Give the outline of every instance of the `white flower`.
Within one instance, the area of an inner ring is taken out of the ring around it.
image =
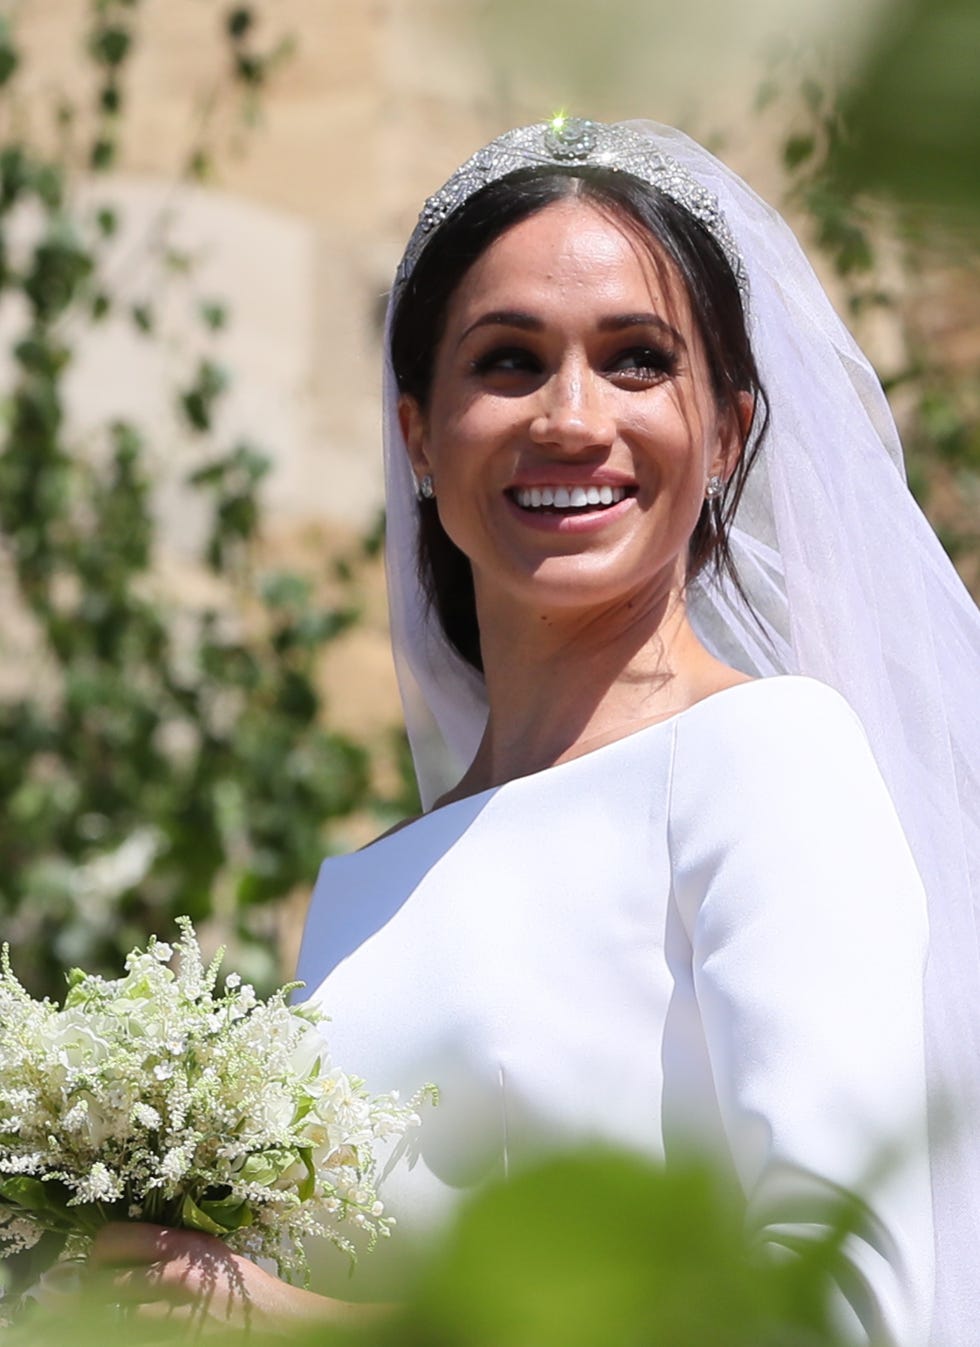
[[[317,1025],[303,1020],[293,1011],[299,1030],[296,1042],[290,1053],[290,1063],[298,1075],[305,1077],[314,1076],[326,1078],[329,1071],[329,1061],[327,1045]]]
[[[95,1162],[88,1175],[81,1179],[76,1188],[75,1196],[70,1200],[69,1205],[97,1202],[113,1202],[123,1195],[123,1185],[118,1175],[113,1174],[103,1162]]]
[[[134,1107],[132,1113],[133,1121],[149,1129],[156,1129],[160,1127],[162,1122],[161,1116],[155,1108],[144,1103],[137,1103]]]
[[[0,1173],[7,1173],[17,1175],[32,1175],[41,1172],[46,1158],[40,1151],[18,1155],[0,1155]]]
[[[105,1059],[110,1050],[110,1043],[104,1027],[94,1016],[88,1015],[80,1008],[60,1012],[48,1028],[48,1046],[56,1055],[59,1063],[69,1068],[97,1065]]]
[[[162,1177],[173,1183],[179,1182],[184,1176],[189,1165],[191,1156],[189,1146],[185,1145],[170,1148],[160,1162],[159,1170]]]

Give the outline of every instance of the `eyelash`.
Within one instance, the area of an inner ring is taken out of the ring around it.
[[[631,375],[647,382],[673,376],[677,371],[679,363],[677,353],[667,347],[658,347],[647,344],[630,347],[620,351],[604,366],[607,374]],[[480,376],[495,373],[539,373],[542,367],[540,359],[527,348],[507,346],[492,349],[471,362],[471,371]],[[630,367],[623,363],[628,360],[636,361]]]
[[[616,359],[616,364],[628,358],[633,359],[637,362],[627,371],[640,376],[650,376],[659,378],[676,374],[679,364],[677,353],[668,347],[656,347],[649,344],[630,348],[620,353]]]

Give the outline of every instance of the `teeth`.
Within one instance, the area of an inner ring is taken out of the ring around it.
[[[545,507],[575,510],[598,505],[606,506],[615,504],[625,498],[628,490],[624,487],[614,487],[609,485],[568,488],[561,485],[518,489],[515,494],[518,505],[523,508],[534,509]]]

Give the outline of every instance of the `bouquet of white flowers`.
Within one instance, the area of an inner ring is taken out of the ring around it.
[[[6,946],[0,964],[0,1259],[42,1245],[47,1259],[83,1256],[94,1233],[109,1220],[145,1221],[217,1234],[237,1253],[272,1259],[288,1281],[308,1276],[301,1240],[324,1236],[354,1256],[359,1233],[368,1247],[391,1230],[373,1184],[375,1144],[418,1124],[417,1098],[402,1106],[395,1095],[369,1096],[360,1081],[331,1066],[316,1010],[286,1004],[294,983],[263,1001],[233,973],[218,987],[221,953],[205,968],[192,924],[184,918],[175,948],[154,939],[128,957],[125,977],[112,981],[74,970],[63,1008],[33,999],[13,975]]]

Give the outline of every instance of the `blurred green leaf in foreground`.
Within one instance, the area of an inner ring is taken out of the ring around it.
[[[882,190],[909,204],[936,208],[952,221],[967,219],[980,224],[980,7],[975,0],[897,0],[882,11],[879,24],[845,105],[845,115],[853,135],[838,147],[837,169],[843,179],[872,190]]]
[[[744,1204],[706,1168],[681,1166],[667,1173],[634,1156],[598,1151],[565,1156],[475,1196],[418,1280],[404,1308],[366,1328],[289,1333],[292,1342],[368,1347],[839,1347],[827,1317],[827,1291],[841,1241],[858,1209],[842,1207],[822,1236],[802,1244],[786,1257],[753,1245],[744,1232]],[[61,1347],[67,1326],[65,1315],[39,1311],[28,1324],[9,1333],[8,1347]],[[87,1317],[72,1312],[70,1334],[73,1347],[99,1347],[121,1327],[106,1308],[91,1305]],[[144,1321],[126,1319],[126,1342],[178,1340],[187,1334],[186,1320],[168,1332],[159,1319]]]

